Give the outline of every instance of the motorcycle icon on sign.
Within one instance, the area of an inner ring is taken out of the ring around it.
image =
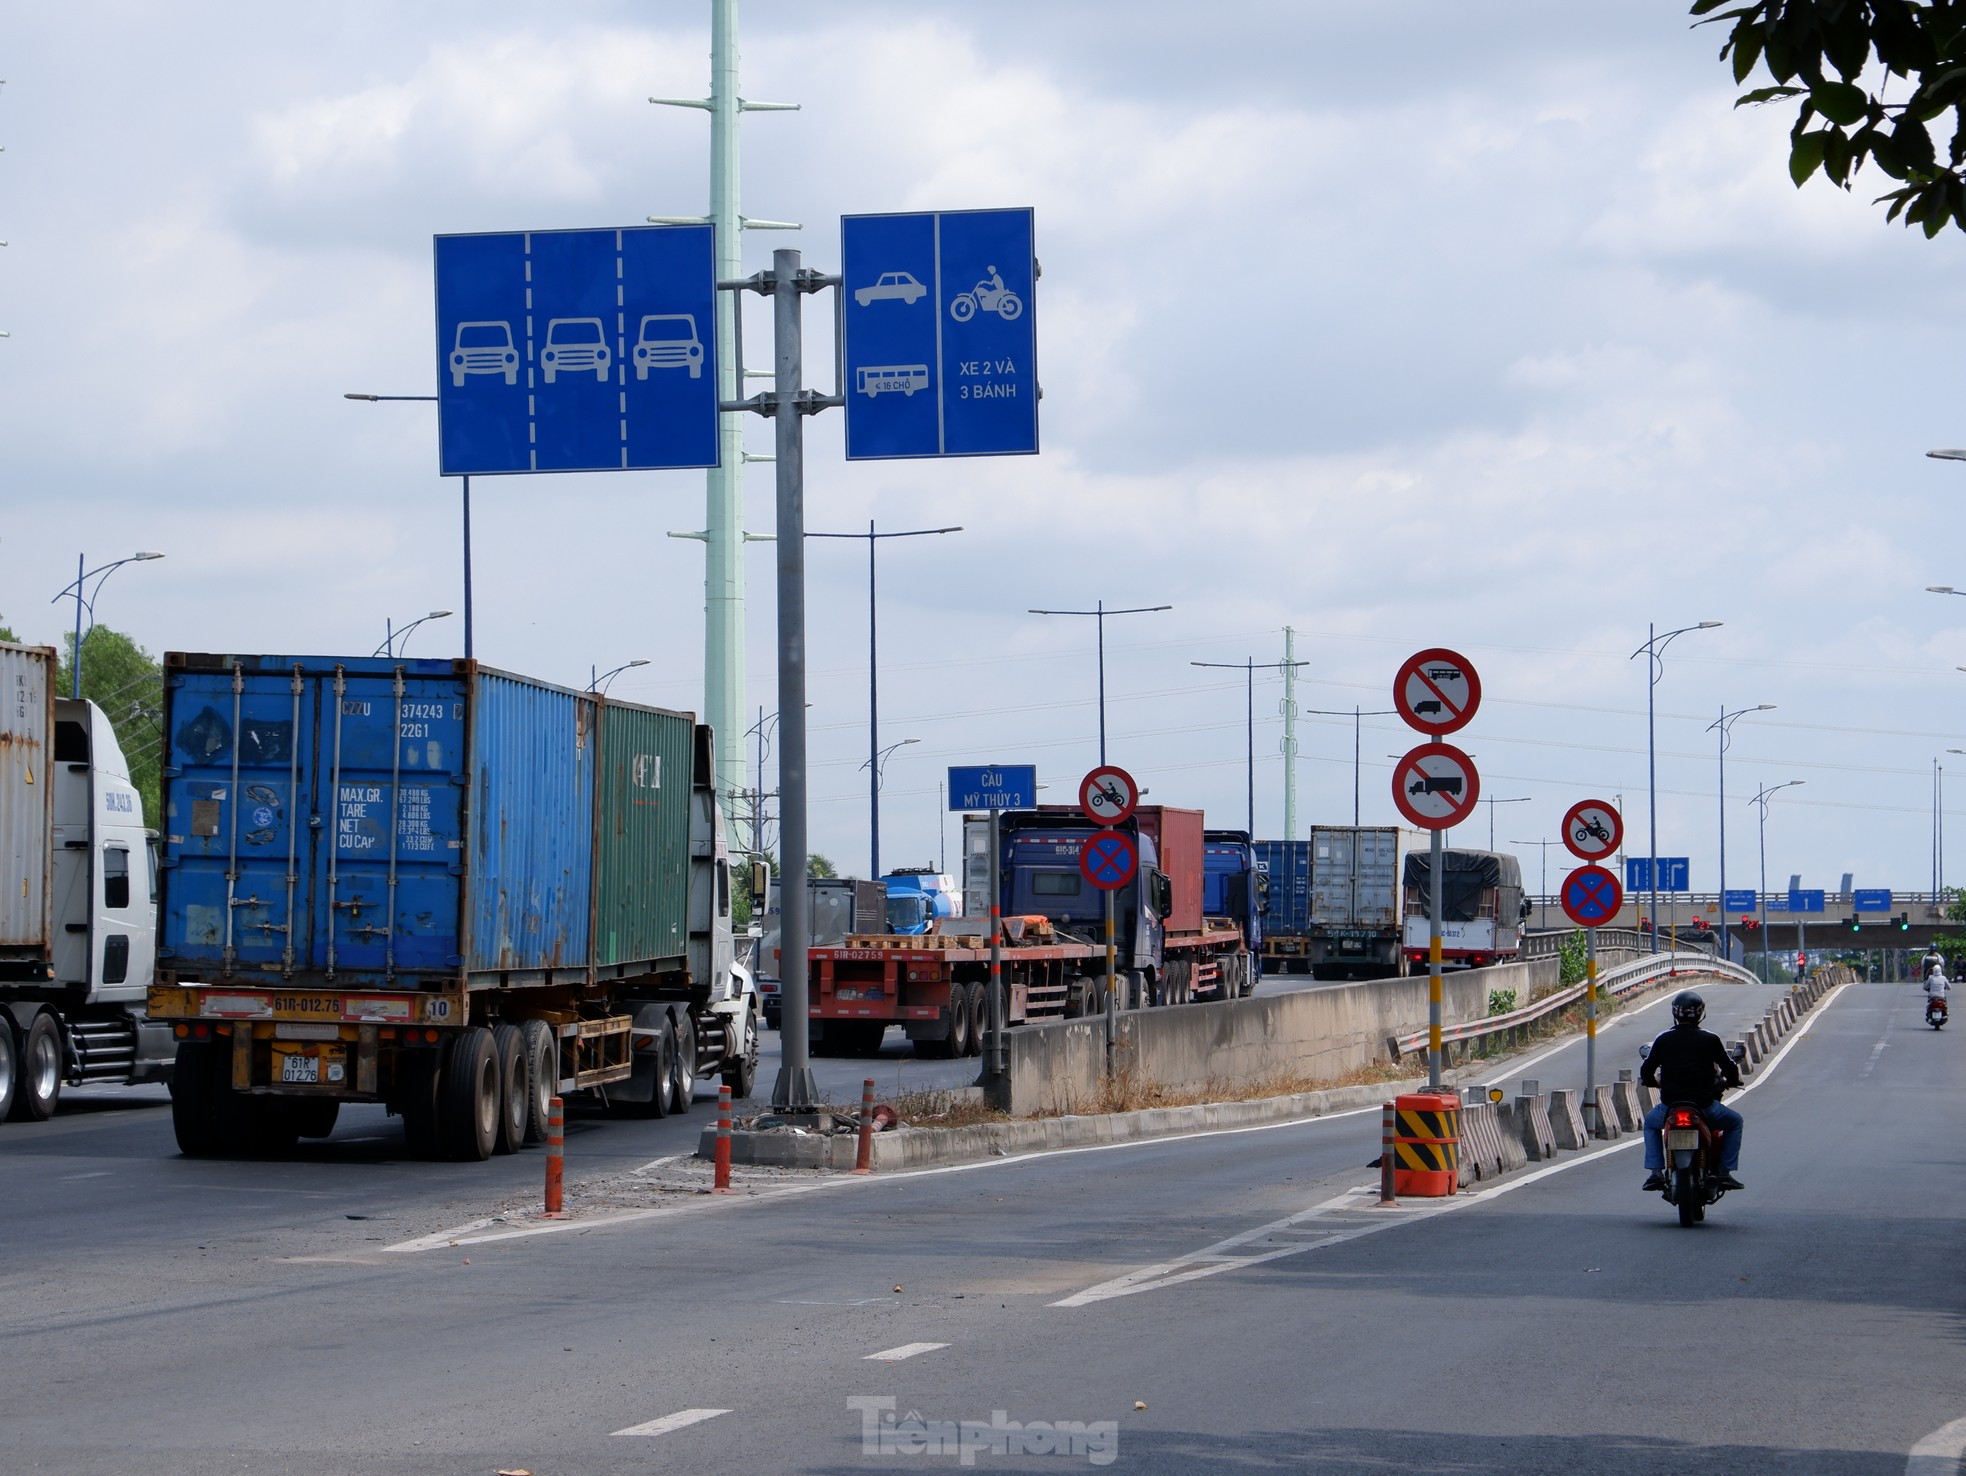
[[[951,301],[950,312],[956,322],[969,322],[979,310],[996,312],[1004,321],[1013,321],[1022,315],[1023,304],[1020,298],[1006,287],[1000,274],[992,264],[988,269],[990,276],[977,284],[971,291],[960,294]]]
[[[1575,838],[1578,843],[1582,844],[1593,838],[1608,847],[1611,841],[1610,831],[1601,821],[1588,817],[1581,820],[1575,832]]]

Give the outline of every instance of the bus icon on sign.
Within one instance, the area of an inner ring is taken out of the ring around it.
[[[929,370],[926,364],[863,366],[856,371],[856,388],[860,393],[873,397],[884,393],[899,392],[907,396],[929,387]]]

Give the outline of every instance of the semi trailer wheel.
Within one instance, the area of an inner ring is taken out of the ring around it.
[[[951,983],[950,988],[948,1033],[941,1053],[951,1058],[960,1058],[969,1055],[969,990],[960,983]]]
[[[408,1149],[411,1155],[420,1158],[434,1158],[440,1155],[438,1089],[442,1079],[442,1061],[449,1048],[406,1050],[397,1057],[395,1106],[402,1116]]]
[[[0,1009],[0,1121],[6,1120],[10,1115],[19,1079],[19,1041],[15,1032],[11,1015]]]
[[[174,1133],[180,1152],[189,1157],[206,1157],[216,1152],[217,1138],[214,1107],[216,1054],[211,1042],[187,1041],[178,1044],[170,1087]]]
[[[498,1066],[499,1086],[499,1111],[493,1151],[500,1154],[514,1153],[524,1144],[529,1120],[525,1044],[522,1030],[514,1023],[501,1023],[493,1029],[494,1055]]]
[[[59,1027],[51,1013],[38,1014],[25,1034],[10,1114],[18,1121],[43,1121],[52,1116],[58,1104],[62,1082],[62,1045]]]
[[[543,1144],[547,1138],[551,1099],[559,1093],[559,1065],[557,1039],[551,1025],[542,1020],[528,1019],[521,1027],[526,1068],[525,1078],[527,1115],[525,1141],[530,1144]]]
[[[976,1057],[982,1055],[988,1030],[988,1006],[989,992],[987,984],[980,983],[971,987],[968,1007],[969,1017],[969,1056]]]
[[[445,1156],[464,1161],[482,1161],[490,1156],[498,1131],[500,1097],[498,1064],[491,1032],[483,1027],[468,1027],[455,1039],[443,1065],[438,1095],[439,1104],[438,1125]]]
[[[693,1021],[684,1013],[680,1018],[672,1016],[672,1108],[677,1115],[687,1114],[692,1108],[697,1077],[696,1035]]]

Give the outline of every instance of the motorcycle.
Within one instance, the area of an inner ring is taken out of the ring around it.
[[[1947,1021],[1949,1009],[1946,999],[1942,996],[1934,995],[1929,997],[1924,1016],[1925,1022],[1935,1030],[1941,1029]]]
[[[1697,1106],[1682,1103],[1668,1105],[1663,1128],[1668,1183],[1662,1193],[1667,1202],[1676,1206],[1681,1227],[1689,1227],[1704,1220],[1706,1207],[1717,1202],[1727,1192],[1718,1182],[1722,1135],[1712,1129]]]

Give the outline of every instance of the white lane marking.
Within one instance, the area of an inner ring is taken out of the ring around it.
[[[637,1425],[611,1432],[613,1436],[658,1436],[729,1413],[730,1409],[712,1408],[695,1408],[682,1411]]]
[[[1214,1274],[1313,1251],[1402,1225],[1469,1208],[1552,1176],[1639,1145],[1643,1134],[1635,1134],[1497,1185],[1442,1200],[1419,1209],[1380,1210],[1376,1206],[1377,1186],[1362,1186],[1282,1220],[1263,1225],[1170,1261],[1132,1271],[1053,1303],[1056,1307],[1076,1307],[1190,1281]],[[1753,1079],[1733,1095],[1742,1097],[1763,1083],[1846,986],[1840,986],[1824,997],[1781,1049],[1757,1070]],[[1282,1233],[1301,1234],[1317,1220],[1333,1225],[1331,1233],[1315,1240],[1293,1242],[1251,1254],[1232,1254],[1257,1239]]]
[[[113,1171],[94,1171],[83,1173],[61,1176],[61,1182],[72,1182],[110,1176]]]
[[[672,1154],[648,1162],[631,1171],[631,1176],[640,1176],[659,1168],[694,1155]]]
[[[897,1362],[923,1354],[947,1348],[949,1344],[933,1342],[914,1342],[867,1355],[863,1361],[879,1361],[887,1363]]]
[[[741,1199],[704,1199],[685,1205],[629,1211],[587,1219],[548,1221],[487,1233],[477,1233],[494,1222],[488,1219],[381,1248],[388,1253],[411,1254],[450,1247],[591,1230],[680,1214],[758,1203],[796,1195],[870,1186],[925,1177],[985,1171],[1052,1158],[1154,1147],[1199,1139],[1260,1133],[1381,1113],[1382,1103],[1258,1124],[1035,1151],[974,1161],[858,1177],[845,1176],[756,1193]],[[1532,1058],[1530,1064],[1580,1042],[1574,1038]],[[1670,997],[1666,996],[1618,1018],[1630,1019]]]
[[[1881,1040],[1873,1046],[1866,1064],[1860,1074],[1860,1078],[1866,1078],[1870,1077],[1877,1064],[1883,1050],[1888,1046],[1889,1042],[1885,1040]]]
[[[866,1298],[841,1301],[798,1299],[775,1299],[777,1304],[832,1307],[852,1307],[887,1302],[891,1298]]]
[[[1953,1421],[1924,1437],[1912,1447],[1907,1459],[1906,1476],[1955,1476],[1966,1453],[1966,1417]]]

